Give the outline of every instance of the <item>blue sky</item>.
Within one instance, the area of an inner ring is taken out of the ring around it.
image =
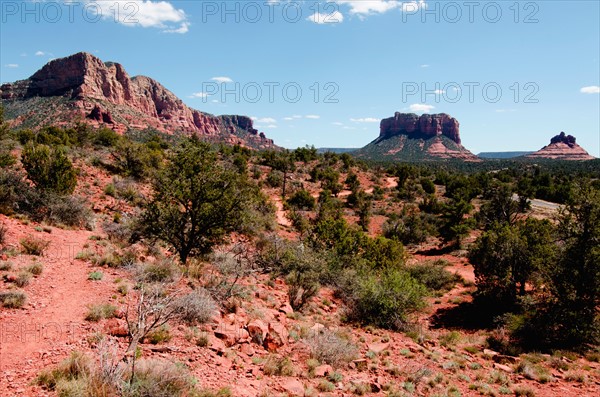
[[[82,51],[123,64],[131,76],[142,74],[158,80],[192,107],[212,114],[245,114],[256,118],[255,124],[280,145],[292,148],[311,143],[318,147],[361,147],[377,137],[380,119],[401,111],[421,113],[449,113],[460,121],[463,144],[472,151],[537,150],[562,130],[577,137],[579,143],[595,156],[600,156],[600,1],[539,1],[455,2],[374,0],[321,2],[311,1],[115,1],[0,1],[0,81],[9,82],[29,77],[49,60]]]

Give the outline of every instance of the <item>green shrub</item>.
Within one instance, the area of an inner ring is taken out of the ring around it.
[[[150,264],[142,265],[138,273],[137,279],[142,282],[153,283],[160,283],[164,282],[173,281],[175,277],[178,270],[176,266],[172,261],[168,260],[160,260]]]
[[[76,171],[71,162],[68,158],[64,149],[60,147],[54,148],[44,145],[35,145],[29,142],[24,148],[22,154],[22,164],[27,173],[29,179],[35,184],[37,188],[54,192],[58,194],[69,194],[73,192],[77,183]]]
[[[112,130],[104,128],[96,132],[94,139],[93,137],[93,142],[98,145],[109,147],[115,146],[121,138],[119,134]]]
[[[453,288],[456,282],[460,280],[460,276],[451,273],[444,268],[445,263],[436,261],[437,262],[428,262],[421,264],[407,267],[407,271],[411,276],[431,290],[434,291],[449,290]]]
[[[421,284],[404,271],[395,269],[387,269],[378,275],[368,271],[358,275],[350,289],[342,292],[348,307],[347,315],[349,320],[391,329],[402,329],[408,324],[410,315],[422,309],[425,305],[424,299],[427,294],[427,288]]]
[[[273,170],[267,175],[266,181],[267,185],[271,187],[276,188],[281,187],[283,184],[283,174],[281,171]]]
[[[315,198],[306,190],[302,189],[293,194],[287,201],[288,205],[300,210],[313,210],[315,207]]]
[[[69,196],[67,197],[51,197],[48,199],[47,218],[51,223],[73,227],[84,228],[88,230],[93,230],[94,226],[94,215],[89,204],[84,198]]]
[[[94,271],[88,274],[88,280],[93,281],[99,281],[103,279],[103,273],[100,271]]]

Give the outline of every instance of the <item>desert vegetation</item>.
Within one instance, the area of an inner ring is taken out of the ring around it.
[[[43,310],[56,290],[72,300],[63,319],[87,324],[80,343],[62,346],[60,364],[22,374],[36,385],[20,385],[65,396],[156,396],[301,395],[414,395],[544,395],[556,382],[592,393],[600,380],[599,354],[600,344],[600,168],[597,161],[562,166],[541,162],[432,163],[410,164],[366,163],[347,154],[319,153],[313,148],[256,152],[240,146],[212,145],[195,138],[170,136],[153,131],[120,133],[84,126],[13,131],[0,122],[0,265],[2,314],[15,321]],[[550,207],[536,207],[531,199],[552,201]],[[60,250],[72,243],[74,247],[66,257]]]

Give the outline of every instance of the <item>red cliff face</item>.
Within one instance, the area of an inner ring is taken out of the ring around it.
[[[412,113],[402,113],[396,112],[394,117],[381,120],[380,128],[380,138],[387,138],[398,135],[407,135],[410,137],[427,139],[438,136],[446,136],[456,143],[461,145],[458,120],[444,113],[431,115],[427,114],[419,116]]]
[[[571,135],[566,135],[563,131],[560,134],[552,138],[550,144],[537,151],[526,156],[530,158],[554,159],[563,160],[591,160],[595,158],[588,153],[588,152],[576,143],[576,138]]]
[[[72,105],[52,111],[69,113],[69,117],[78,117],[73,113],[78,111],[80,118],[100,123],[113,124],[115,129],[135,128],[140,129],[150,128],[169,133],[179,133],[207,135],[226,142],[247,143],[254,147],[274,147],[273,141],[261,135],[254,129],[250,118],[241,116],[223,118],[200,112],[185,105],[183,101],[155,80],[142,76],[130,77],[122,66],[116,63],[105,63],[96,57],[86,53],[79,53],[69,57],[55,60],[50,62],[28,79],[9,84],[5,84],[0,87],[0,99],[8,101],[25,101],[32,98],[43,97],[60,97],[70,101]],[[238,140],[230,134],[239,135]]]

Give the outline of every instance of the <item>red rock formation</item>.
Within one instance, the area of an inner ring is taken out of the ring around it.
[[[558,135],[553,137],[550,144],[537,151],[526,156],[527,158],[533,158],[567,160],[577,160],[581,161],[595,159],[588,152],[576,143],[576,138],[571,135],[566,135],[563,131]]]
[[[419,116],[412,113],[402,113],[396,112],[394,117],[382,120],[380,126],[380,137],[385,138],[398,135],[407,135],[410,137],[425,139],[443,135],[449,138],[458,144],[461,144],[458,120],[444,113],[431,115],[425,114]]]
[[[72,105],[52,110],[56,112],[70,113],[65,119],[73,119],[78,116],[73,112],[77,110],[82,118],[112,124],[120,124],[120,129],[134,128],[141,129],[150,128],[169,133],[179,133],[209,135],[218,140],[228,142],[233,141],[255,147],[274,147],[273,141],[254,129],[251,118],[243,116],[214,116],[190,108],[180,99],[155,80],[142,76],[130,78],[124,68],[119,64],[110,62],[105,63],[89,53],[80,53],[67,57],[50,62],[28,79],[9,84],[5,84],[0,87],[0,99],[7,101],[22,101],[38,97],[59,97],[68,99]]]

